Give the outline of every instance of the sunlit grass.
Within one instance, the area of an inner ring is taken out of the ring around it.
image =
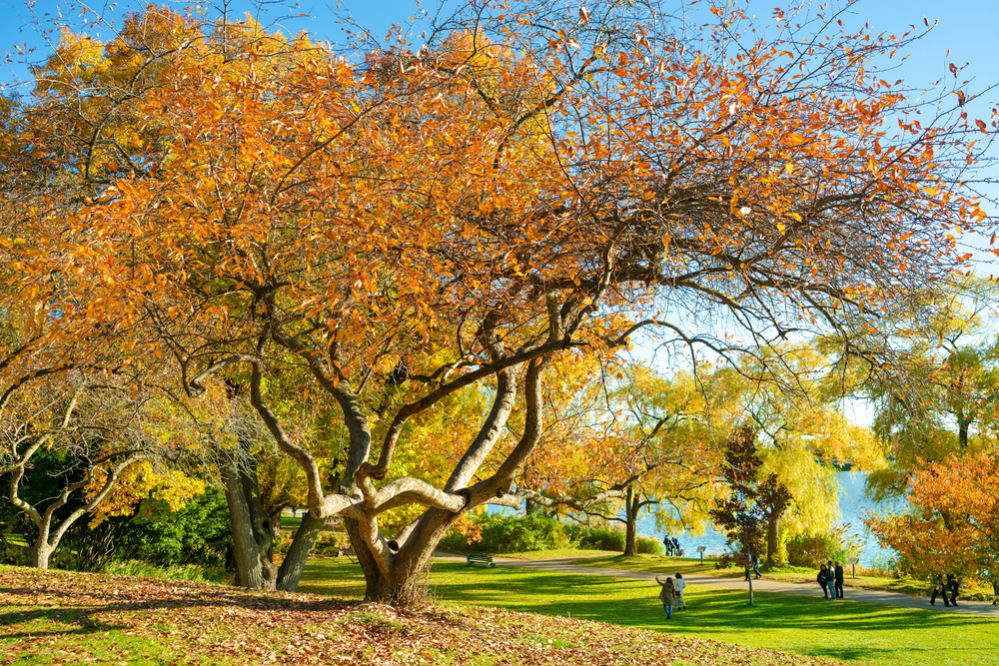
[[[687,587],[688,610],[676,613],[668,623],[656,598],[659,587],[648,582],[510,568],[480,569],[453,562],[436,562],[427,580],[430,596],[443,603],[491,606],[533,613],[567,616],[708,638],[751,647],[768,647],[806,655],[835,658],[868,666],[992,666],[999,646],[999,623],[992,619],[847,601],[832,603],[817,598],[757,592],[755,605],[749,606],[746,592],[694,585]],[[359,568],[343,559],[331,558],[312,560],[303,575],[302,590],[358,599],[363,596],[363,581]]]

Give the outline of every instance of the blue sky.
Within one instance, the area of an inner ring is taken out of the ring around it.
[[[947,63],[970,63],[968,71],[982,81],[999,79],[999,2],[991,0],[856,0],[853,10],[859,20],[869,20],[874,29],[900,33],[909,25],[922,26],[923,16],[940,21],[903,68],[904,78],[915,82],[932,82],[935,78],[947,75]],[[82,3],[53,0],[37,0],[27,4],[22,0],[0,0],[0,44],[5,51],[15,44],[26,43],[37,47],[41,42],[33,20],[46,15],[77,16]],[[303,28],[321,39],[335,40],[337,36],[330,8],[338,4],[333,0],[302,0],[296,9],[286,9],[271,2],[267,15],[270,20],[303,12],[308,18],[282,19],[278,23],[291,33]],[[402,22],[416,13],[416,4],[411,0],[345,0],[339,5],[350,11],[359,22],[382,34],[394,22]],[[94,0],[86,5],[109,18],[144,3],[125,0],[110,10],[112,3],[101,0]],[[751,9],[762,22],[770,22],[772,8],[785,4],[777,0],[752,0]],[[240,12],[256,4],[248,0],[235,0],[231,4]],[[5,71],[0,68],[0,79],[10,80],[10,70],[8,66]],[[439,4],[434,0],[423,4],[432,12]],[[169,2],[178,7],[193,3]],[[597,4],[592,0],[584,0],[580,4]]]

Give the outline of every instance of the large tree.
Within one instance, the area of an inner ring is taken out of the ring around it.
[[[475,1],[430,29],[428,44],[415,48],[396,33],[392,45],[373,47],[350,39],[335,51],[300,36],[290,40],[246,20],[210,22],[153,7],[132,15],[110,41],[66,33],[52,58],[39,69],[36,90],[5,122],[5,133],[19,135],[2,162],[27,166],[7,176],[25,198],[32,185],[47,191],[46,206],[18,208],[45,232],[19,282],[34,286],[56,272],[88,297],[35,305],[72,321],[106,320],[117,330],[136,331],[133,353],[172,356],[187,390],[195,395],[214,374],[240,386],[276,443],[305,472],[310,516],[342,515],[367,580],[368,598],[410,599],[437,540],[466,510],[505,497],[542,434],[544,370],[555,355],[605,353],[642,328],[659,328],[687,344],[717,347],[717,331],[760,344],[796,332],[839,329],[849,352],[852,328],[878,328],[877,308],[957,266],[952,234],[983,228],[985,215],[963,186],[978,156],[969,136],[977,130],[944,87],[934,92],[943,109],[934,117],[878,73],[910,39],[845,29],[835,11],[809,18],[786,15],[770,40],[742,30],[750,22],[741,9],[713,9],[713,21],[682,31],[647,2],[609,3],[591,11],[540,0],[513,10]],[[467,438],[462,427],[444,442],[452,454],[441,484],[401,474],[397,466],[413,419],[463,391],[483,392],[491,400]],[[348,438],[344,463],[333,484],[323,478],[310,438],[296,435],[287,411],[274,409],[273,377],[302,370],[311,377],[295,399],[335,404]],[[423,510],[394,534],[380,529],[384,513],[413,503]]]
[[[898,359],[889,372],[868,372],[867,366],[854,360],[837,369],[848,376],[856,394],[870,401],[874,408],[873,430],[880,438],[890,463],[875,471],[867,480],[875,496],[901,496],[906,492],[909,472],[924,468],[927,462],[941,462],[953,456],[994,448],[999,434],[999,345],[995,336],[996,310],[999,294],[993,281],[982,278],[964,276],[928,288],[915,303],[892,306],[885,315],[896,322],[896,335],[884,342]]]

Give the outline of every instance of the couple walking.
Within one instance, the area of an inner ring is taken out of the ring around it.
[[[816,580],[821,586],[825,598],[840,599],[844,598],[843,592],[844,574],[844,570],[840,562],[836,562],[834,567],[833,561],[829,561],[828,564],[822,564]]]
[[[682,573],[677,573],[675,582],[672,577],[667,577],[664,582],[657,574],[656,580],[662,587],[658,598],[661,600],[668,619],[671,619],[674,603],[677,610],[685,610],[686,607],[683,596],[683,591],[687,583],[683,578]]]
[[[946,582],[944,582],[942,574],[938,574],[934,582],[930,603],[935,606],[935,602],[938,595],[942,596],[945,606],[958,606],[957,601],[960,583],[956,576],[948,573]],[[993,605],[996,605],[994,600]]]

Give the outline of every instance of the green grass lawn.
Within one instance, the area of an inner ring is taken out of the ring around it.
[[[743,569],[739,567],[715,569],[715,559],[705,558],[703,564],[697,558],[675,558],[652,555],[640,555],[628,557],[618,554],[609,554],[599,557],[588,557],[575,563],[579,565],[665,573],[698,574],[727,577],[743,577]],[[845,582],[847,588],[882,590],[924,597],[929,591],[929,582],[907,576],[898,577],[865,575],[851,576],[851,571],[847,567]],[[765,578],[784,582],[815,583],[817,570],[800,567],[788,567],[774,570],[763,569]],[[992,600],[992,590],[969,582],[969,587],[962,589],[961,596],[967,599]],[[573,557],[570,551],[556,551],[560,555],[550,557]],[[539,551],[535,557],[526,559],[548,559],[542,555],[546,551]],[[585,557],[588,551],[576,551],[578,557]]]
[[[746,592],[702,586],[688,586],[688,611],[678,612],[668,623],[656,598],[658,587],[644,582],[583,575],[573,575],[508,568],[484,569],[467,567],[460,563],[436,562],[428,580],[431,595],[441,602],[478,606],[490,606],[546,615],[569,616],[716,640],[752,647],[767,647],[811,656],[834,658],[867,666],[993,666],[999,647],[999,623],[990,619],[853,602],[831,603],[815,598],[757,592],[755,606],[748,606]],[[300,590],[359,599],[364,593],[360,570],[343,559],[328,558],[311,561],[304,574]]]
[[[301,512],[300,510],[295,517],[282,513],[280,517],[281,527],[282,530],[287,530],[293,533],[300,527],[302,521]]]

